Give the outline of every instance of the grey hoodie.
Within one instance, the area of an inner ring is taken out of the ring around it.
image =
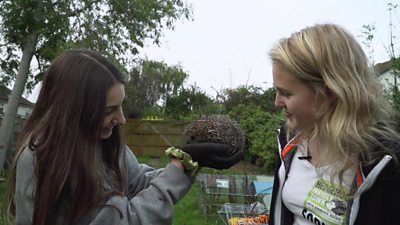
[[[79,225],[163,225],[168,225],[173,223],[173,209],[175,204],[187,193],[191,186],[192,182],[182,170],[171,164],[167,164],[166,168],[157,170],[144,164],[139,164],[136,158],[130,149],[126,148],[126,152],[127,178],[128,184],[126,196],[114,196],[109,198],[105,204],[115,206],[119,211],[111,207],[100,207],[94,208],[80,220]],[[32,223],[32,219],[34,204],[34,197],[35,181],[33,164],[34,158],[31,150],[25,148],[18,161],[16,175],[16,192],[15,196],[16,206],[16,225],[27,225]],[[66,211],[60,210],[57,220],[57,224],[63,224]]]

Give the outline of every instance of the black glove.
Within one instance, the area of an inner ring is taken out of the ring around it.
[[[200,167],[207,167],[221,170],[222,169],[227,169],[231,167],[243,159],[244,157],[243,151],[239,150],[234,153],[233,154],[229,153],[229,146],[225,144],[213,143],[193,143],[184,145],[182,150],[190,155],[194,161],[198,162]]]

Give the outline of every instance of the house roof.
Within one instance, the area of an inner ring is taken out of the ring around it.
[[[390,60],[380,63],[378,63],[374,65],[376,71],[378,75],[378,76],[384,73],[390,69],[391,67],[392,61]]]
[[[0,101],[8,102],[8,97],[11,93],[11,90],[4,86],[0,85]],[[32,107],[34,106],[34,103],[31,102],[23,97],[21,97],[20,102],[20,103],[18,104],[27,106]]]

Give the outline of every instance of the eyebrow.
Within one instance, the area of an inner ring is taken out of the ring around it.
[[[122,104],[118,104],[118,103],[111,105],[105,107],[107,108],[113,108],[118,107],[118,106],[123,104],[126,100],[126,96],[121,103]]]
[[[118,105],[113,105],[109,106],[106,106],[107,109],[112,109],[118,107]]]
[[[278,87],[274,84],[273,86],[277,91],[282,92],[282,91],[285,92],[290,92],[288,93],[292,92],[288,89],[283,88],[279,87]]]

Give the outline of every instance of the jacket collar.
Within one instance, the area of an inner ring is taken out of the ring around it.
[[[289,171],[292,159],[296,150],[297,150],[297,146],[301,139],[301,136],[299,135],[295,137],[290,141],[288,142],[284,148],[281,153],[281,158],[285,167],[286,171]],[[366,176],[363,171],[363,166],[362,168],[361,162],[359,166],[358,165],[356,176],[357,174],[356,182],[357,180],[357,186],[358,188],[362,185],[364,181]]]

